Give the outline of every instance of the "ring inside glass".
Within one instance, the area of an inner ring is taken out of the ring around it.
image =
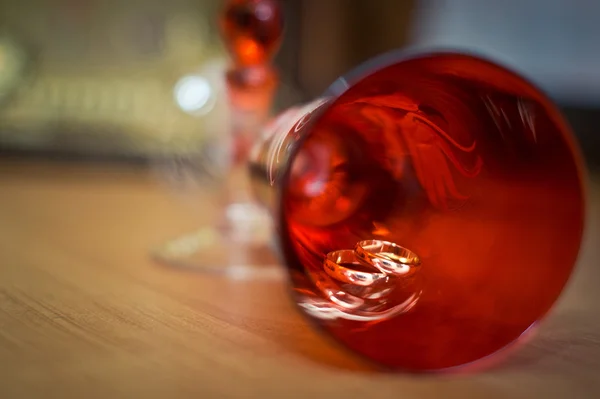
[[[388,274],[407,277],[417,271],[421,265],[421,260],[416,254],[408,249],[394,243],[388,241],[378,240],[365,240],[357,243],[355,247],[355,253],[357,258],[372,265],[383,272]]]
[[[323,266],[329,276],[341,282],[355,285],[368,287],[378,283],[384,283],[388,281],[389,277],[368,262],[361,261],[356,255],[355,251],[346,249],[330,252],[325,258]]]
[[[318,295],[312,297],[304,305],[313,307],[320,303],[321,308],[329,307],[329,311],[324,314],[331,317],[331,311],[336,311],[339,317],[365,321],[378,321],[397,314],[404,313],[412,309],[420,298],[421,287],[417,279],[405,279],[399,283],[396,276],[390,276],[380,271],[370,263],[361,261],[356,255],[354,250],[346,249],[331,252],[324,258],[323,267],[325,274],[318,272],[308,273],[317,290]],[[324,317],[323,313],[319,316]]]

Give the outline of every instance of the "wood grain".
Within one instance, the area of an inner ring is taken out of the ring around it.
[[[335,398],[531,398],[591,398],[600,396],[600,273],[599,269],[600,185],[597,178],[590,185],[590,211],[588,229],[578,267],[563,297],[531,341],[501,365],[478,374],[420,376],[378,373],[313,330],[296,310],[287,295],[284,276],[261,281],[235,280],[158,266],[148,258],[148,250],[165,239],[186,231],[211,218],[210,196],[200,190],[187,197],[174,195],[145,169],[120,166],[1,161],[0,166],[0,398],[177,398],[182,397],[205,398],[303,398],[312,397]]]

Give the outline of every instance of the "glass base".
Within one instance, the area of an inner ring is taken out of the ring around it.
[[[225,274],[230,277],[238,279],[275,278],[283,278],[284,271],[280,264],[273,241],[271,218],[265,209],[253,203],[232,203],[225,208],[221,223],[203,227],[198,230],[170,240],[154,250],[152,255],[155,260],[165,265],[207,273]]]

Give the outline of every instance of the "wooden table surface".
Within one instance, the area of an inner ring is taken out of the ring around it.
[[[590,184],[590,217],[578,268],[567,289],[550,316],[542,324],[535,338],[506,362],[478,374],[431,375],[383,374],[366,366],[309,327],[288,298],[283,273],[261,280],[236,280],[159,266],[148,259],[148,250],[165,239],[198,227],[211,212],[199,205],[207,201],[199,192],[191,196],[173,195],[146,170],[132,167],[14,161],[0,161],[0,398],[250,398],[257,397],[280,398],[587,398],[600,397],[600,244],[600,179]]]

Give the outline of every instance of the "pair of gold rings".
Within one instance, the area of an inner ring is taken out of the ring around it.
[[[363,287],[369,287],[383,283],[388,282],[390,277],[410,277],[420,269],[421,259],[413,252],[397,244],[388,241],[376,240],[365,240],[357,243],[353,250],[347,249],[334,251],[327,254],[323,264],[324,269],[329,276],[340,282]]]

